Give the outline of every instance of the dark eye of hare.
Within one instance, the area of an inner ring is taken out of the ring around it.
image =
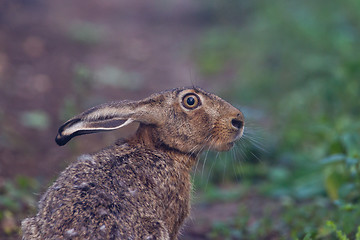
[[[199,107],[200,102],[199,97],[196,95],[192,93],[190,93],[186,95],[183,98],[183,99],[182,103],[185,108],[189,109],[193,109],[197,107],[198,105]]]

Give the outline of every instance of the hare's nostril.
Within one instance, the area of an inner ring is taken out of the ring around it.
[[[243,121],[236,119],[232,119],[231,123],[233,127],[238,128],[236,129],[241,129],[243,126]]]

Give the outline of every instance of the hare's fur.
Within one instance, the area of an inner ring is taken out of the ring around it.
[[[146,99],[136,102],[122,102],[102,105],[89,110],[65,123],[59,131],[57,142],[62,145],[76,135],[114,129],[123,126],[126,121],[140,122],[140,126],[134,136],[118,142],[114,145],[91,155],[84,155],[62,172],[54,184],[49,188],[40,201],[38,214],[34,217],[25,219],[22,223],[23,239],[167,239],[176,239],[185,218],[189,215],[191,186],[190,173],[198,155],[205,147],[220,151],[228,150],[241,135],[244,125],[234,124],[234,120],[243,124],[243,114],[221,98],[197,88],[183,88],[155,94]],[[186,108],[183,101],[187,94],[194,94],[199,102],[194,109]]]

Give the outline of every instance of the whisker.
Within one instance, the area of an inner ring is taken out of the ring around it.
[[[249,128],[245,128],[245,131],[243,135],[243,139],[247,142],[264,152],[268,153],[269,152],[266,148],[264,143],[265,139],[260,136],[263,134],[259,134],[259,130],[256,130],[256,132],[254,127],[247,127]]]
[[[197,162],[195,168],[195,172],[194,170],[195,174],[197,172],[197,168],[200,161],[200,158],[198,157],[199,155],[210,141],[210,140],[212,136],[213,135],[209,135],[205,140],[205,142],[203,146],[201,148],[196,157],[197,158]]]
[[[235,161],[236,167],[234,167],[234,171],[235,171],[237,175],[242,176],[244,175],[244,171],[242,161],[240,160],[242,160],[246,161],[248,157],[247,156],[244,149],[246,149],[242,146],[240,147],[236,147],[236,151],[238,151],[242,157],[242,159],[237,161],[236,163]],[[237,180],[239,180],[238,178]]]
[[[194,146],[194,147],[190,149],[190,151],[187,161],[189,161],[191,157],[192,157],[196,150],[197,146]],[[195,159],[197,158],[196,156]]]
[[[195,173],[201,172],[201,181],[206,180],[205,186],[201,185],[207,188],[211,179],[211,174],[215,173],[219,176],[223,183],[227,180],[227,172],[234,172],[228,176],[235,181],[239,182],[244,174],[243,161],[253,161],[252,159],[256,159],[255,161],[262,162],[261,155],[262,152],[268,153],[269,152],[266,148],[265,139],[261,137],[263,135],[257,134],[256,128],[247,127],[243,135],[243,137],[236,141],[234,147],[227,153],[216,152],[216,156],[211,150],[219,139],[212,135],[208,136],[200,150],[196,149],[198,152],[196,156],[197,160],[195,167]],[[203,157],[199,157],[200,152],[204,152]],[[224,169],[216,169],[221,165]],[[230,160],[231,163],[225,162]]]
[[[207,177],[206,186],[205,184],[205,189],[207,189],[208,184],[212,170],[214,166],[217,161],[218,158],[216,157],[211,166],[209,170],[209,172]],[[219,157],[220,159],[221,161],[221,157]],[[220,156],[219,154],[218,156]]]
[[[239,174],[241,177],[242,172],[239,173],[237,170],[238,169],[234,163],[236,161],[235,150],[231,153],[233,153],[231,160],[233,170],[235,175],[236,181],[237,182],[239,182],[240,181],[238,177]],[[243,169],[241,168],[242,164],[241,166],[241,161],[239,161],[240,165],[240,169]]]
[[[227,161],[224,161],[224,166],[222,180],[223,184],[225,181],[225,176],[227,164]],[[233,147],[231,150],[232,151],[234,151]]]
[[[206,164],[208,154],[212,145],[213,145],[213,141],[216,139],[212,139],[212,141],[211,141],[209,146],[206,152],[205,158],[204,161],[202,168],[201,178],[203,178],[204,169]]]
[[[250,150],[250,154],[256,158],[261,164],[262,162],[261,158],[260,158],[255,154],[251,151]]]
[[[251,143],[254,146],[262,151],[267,153],[269,152],[261,142],[249,136],[244,136],[244,140],[248,140],[250,144]]]
[[[244,140],[239,140],[241,141],[237,142],[234,148],[237,152],[238,153],[239,153],[243,160],[246,161],[248,160],[248,157],[245,151],[246,147],[243,141]]]

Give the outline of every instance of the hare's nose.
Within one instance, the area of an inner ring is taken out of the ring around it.
[[[240,129],[243,127],[244,123],[242,120],[234,118],[234,119],[231,120],[231,123],[233,127],[239,130]]]

